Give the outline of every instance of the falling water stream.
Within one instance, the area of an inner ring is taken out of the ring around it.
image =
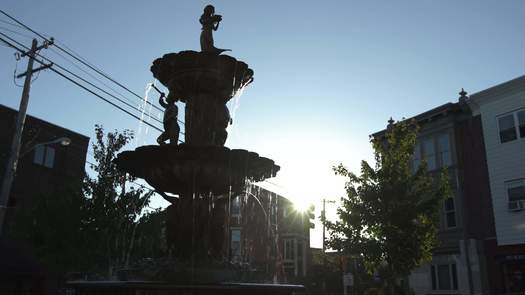
[[[234,127],[235,124],[236,126],[236,120],[235,118],[236,112],[240,105],[240,99],[244,91],[245,87],[241,87],[238,91],[229,102],[228,104],[228,108],[230,113],[231,121],[232,119],[232,124],[228,126],[226,130],[227,130],[228,134],[232,134]]]
[[[150,123],[151,118],[151,114],[152,104],[148,104],[149,100],[149,94],[155,84],[156,79],[146,85],[144,97],[141,103],[137,106],[137,110],[141,113],[139,121],[135,138],[135,146],[137,147],[140,145],[145,144],[145,136],[147,136],[149,132],[149,125],[144,124],[145,118],[146,116],[146,123]],[[142,134],[143,128],[144,130],[144,134]],[[142,138],[142,143],[141,141]]]

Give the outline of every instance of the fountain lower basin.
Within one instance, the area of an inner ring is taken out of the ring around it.
[[[231,192],[241,192],[247,181],[256,182],[275,176],[280,168],[273,160],[260,156],[256,153],[241,149],[231,149],[220,146],[195,146],[182,144],[180,145],[151,145],[139,147],[133,151],[128,151],[120,153],[115,161],[119,168],[135,177],[142,178],[157,190],[181,195],[189,193],[222,195]]]

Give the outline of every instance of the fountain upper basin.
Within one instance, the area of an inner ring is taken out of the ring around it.
[[[232,57],[227,55],[218,55],[204,52],[188,51],[182,51],[178,53],[172,53],[166,54],[161,58],[156,59],[150,69],[154,77],[170,90],[180,101],[186,102],[196,95],[204,93],[212,94],[216,97],[226,102],[230,99],[243,87],[250,83],[253,79],[253,72],[246,63],[239,61]]]

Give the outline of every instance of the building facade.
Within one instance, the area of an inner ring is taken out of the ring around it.
[[[52,236],[36,229],[37,219],[34,212],[46,212],[47,205],[59,197],[69,198],[71,192],[80,193],[83,177],[89,138],[72,131],[31,116],[27,116],[24,129],[16,174],[12,185],[8,203],[4,228],[3,254],[6,259],[0,262],[0,272],[3,276],[0,280],[0,290],[8,290],[23,285],[36,287],[47,291],[51,295],[60,279],[51,269],[46,269],[37,262],[40,258],[33,248],[44,245],[49,247],[49,240],[56,240]],[[4,176],[18,112],[10,108],[0,105],[0,124],[2,131],[0,135],[0,180]],[[56,140],[61,138],[68,138],[70,142],[66,147]],[[47,219],[59,220],[62,216],[58,214],[51,216],[43,215]],[[64,242],[62,247],[71,247]],[[39,207],[43,210],[33,210]],[[56,247],[59,241],[52,246]]]
[[[28,115],[26,118],[16,175],[12,187],[8,207],[14,207],[25,199],[31,198],[37,195],[51,195],[64,186],[68,179],[81,185],[82,181],[89,141],[89,137],[80,134],[37,118]],[[15,128],[16,118],[18,112],[0,104],[0,125],[2,129],[0,136],[0,176],[3,178],[11,143]],[[69,139],[70,143],[66,146],[54,141],[64,137]]]
[[[246,263],[261,274],[261,278],[271,278],[275,281],[284,282],[294,282],[307,275],[310,258],[309,250],[310,246],[310,220],[306,213],[296,211],[290,201],[284,197],[256,185],[248,185],[244,193],[232,198],[230,206],[229,235],[229,251],[231,262]]]
[[[438,243],[430,262],[414,270],[408,278],[410,289],[416,294],[488,294],[486,250],[486,240],[494,237],[494,230],[486,164],[480,117],[474,118],[467,103],[466,93],[463,93],[458,102],[445,104],[414,117],[420,128],[411,164],[415,171],[424,160],[427,164],[428,172],[435,178],[439,177],[442,169],[447,169],[451,193],[443,202],[441,210],[438,235]]]
[[[491,271],[491,294],[525,294],[525,75],[515,79],[471,95],[469,101],[474,116],[481,117],[484,143],[486,147],[486,155],[495,226],[495,239],[490,240],[488,254]]]

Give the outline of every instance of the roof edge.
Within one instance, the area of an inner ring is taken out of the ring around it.
[[[31,118],[44,123],[47,124],[66,130],[79,136],[83,137],[89,141],[90,139],[90,137],[70,129],[42,119],[38,117],[28,114],[26,115],[30,117],[32,117]],[[15,109],[5,105],[1,104],[0,103],[0,108],[4,108],[11,111],[15,113],[18,113],[18,110],[15,110]]]

